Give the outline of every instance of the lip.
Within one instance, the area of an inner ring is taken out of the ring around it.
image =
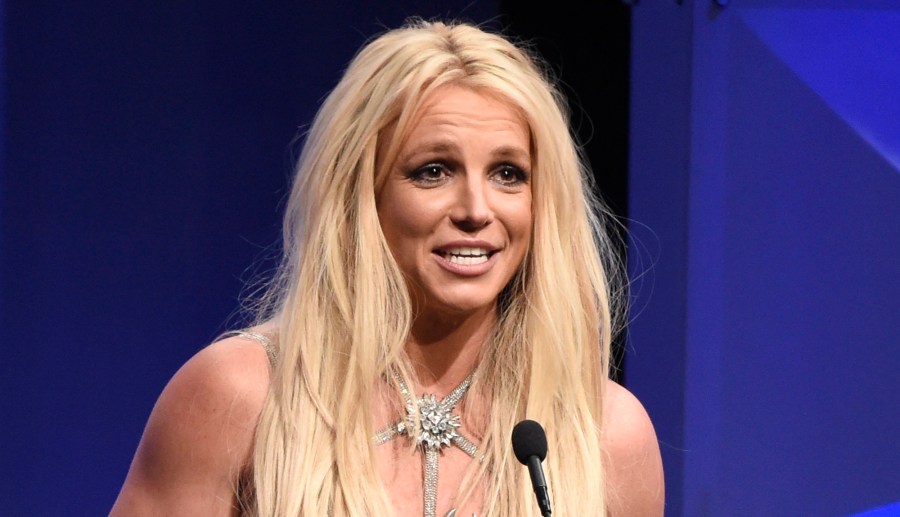
[[[478,240],[461,239],[446,243],[434,249],[434,252],[446,252],[452,249],[461,248],[481,248],[485,249],[492,254],[500,250],[500,247],[494,245],[486,241]]]
[[[501,248],[485,241],[477,240],[458,240],[446,243],[434,249],[432,254],[438,264],[447,271],[459,276],[472,277],[483,275],[490,271],[497,262],[499,253]],[[460,248],[479,248],[487,250],[489,254],[488,260],[484,262],[476,264],[463,264],[452,262],[443,255],[451,250]]]

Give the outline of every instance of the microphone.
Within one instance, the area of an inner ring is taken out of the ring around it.
[[[548,489],[541,463],[546,456],[548,446],[544,430],[538,422],[531,420],[524,420],[515,425],[512,434],[512,444],[514,453],[519,462],[528,466],[532,484],[542,516],[547,517],[551,515],[550,503]]]

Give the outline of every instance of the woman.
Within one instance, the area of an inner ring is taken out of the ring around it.
[[[113,513],[121,515],[482,515],[515,516],[540,515],[526,470],[511,454],[510,435],[515,423],[527,417],[545,426],[550,450],[544,463],[555,513],[565,515],[662,515],[662,468],[653,428],[639,401],[607,378],[612,317],[610,280],[603,259],[611,257],[559,97],[528,54],[501,38],[467,25],[418,22],[378,37],[360,51],[316,117],[302,153],[285,220],[283,262],[256,327],[214,343],[191,359],[173,378],[156,405]]]

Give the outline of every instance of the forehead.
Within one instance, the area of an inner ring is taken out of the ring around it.
[[[490,134],[504,134],[508,137],[523,141],[526,146],[530,138],[529,128],[520,110],[512,103],[498,94],[457,85],[445,85],[440,87],[426,97],[413,118],[405,139],[407,144],[417,139],[456,128],[460,128],[486,132],[486,137]]]
[[[455,84],[447,84],[436,88],[414,106],[406,106],[415,112],[403,123],[403,116],[389,125],[381,132],[377,151],[376,168],[379,172],[376,182],[376,191],[380,190],[387,172],[406,156],[416,151],[416,148],[445,146],[452,144],[454,128],[470,128],[488,135],[491,129],[495,135],[502,135],[501,139],[506,140],[506,147],[519,148],[519,154],[530,160],[532,152],[531,131],[522,110],[499,93]]]

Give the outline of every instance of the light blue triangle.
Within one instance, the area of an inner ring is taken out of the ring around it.
[[[823,9],[745,8],[736,10],[741,20],[790,68],[865,140],[900,172],[900,9]]]

